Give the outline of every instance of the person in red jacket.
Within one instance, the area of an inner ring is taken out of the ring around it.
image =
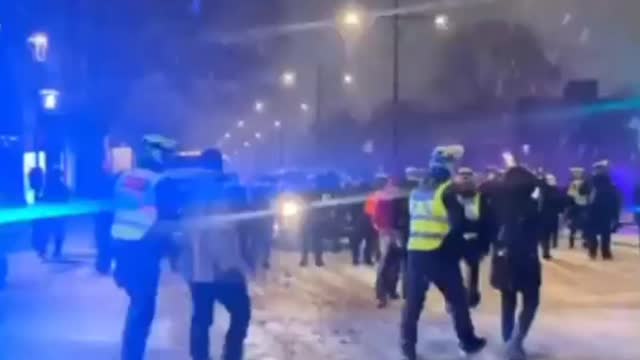
[[[373,212],[373,224],[378,233],[382,250],[382,256],[379,265],[375,288],[379,308],[386,307],[389,299],[399,299],[397,287],[403,254],[402,249],[402,244],[401,233],[397,227],[395,209],[396,200],[402,196],[402,190],[397,186],[398,181],[394,178],[390,178],[385,186],[377,192]]]

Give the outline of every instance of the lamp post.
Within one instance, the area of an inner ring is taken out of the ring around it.
[[[60,92],[55,89],[42,89],[40,91],[41,103],[42,109],[49,112],[54,111],[58,109]]]
[[[37,32],[28,37],[27,42],[31,49],[34,61],[42,63],[46,61],[47,59],[49,47],[49,38],[47,34],[42,32]]]

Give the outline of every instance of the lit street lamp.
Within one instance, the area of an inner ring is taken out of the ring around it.
[[[46,62],[49,45],[49,39],[46,33],[39,32],[31,35],[27,40],[27,42],[31,47],[33,55],[35,61],[40,62]]]
[[[274,123],[274,127],[277,128],[281,128],[282,125],[281,122],[276,120]]]
[[[286,88],[291,88],[295,86],[296,84],[297,76],[295,72],[291,71],[285,71],[281,76],[281,81],[282,85]]]
[[[308,104],[306,103],[301,103],[300,106],[301,111],[306,112],[304,113],[309,112],[310,108]]]
[[[265,105],[263,101],[257,100],[254,105],[254,109],[257,113],[261,113],[264,112]]]
[[[336,20],[336,27],[345,40],[355,40],[363,34],[373,18],[370,17],[363,7],[353,4],[344,8],[337,13]]]
[[[41,100],[43,109],[49,111],[53,111],[58,108],[59,96],[60,94],[58,90],[52,89],[41,89],[40,92]]]
[[[227,132],[228,133],[225,133],[224,137],[225,139],[229,139],[231,138],[231,134]]]
[[[260,132],[256,132],[255,134],[255,138],[259,140],[262,138],[262,134]]]
[[[443,31],[448,30],[450,25],[450,21],[449,17],[445,14],[439,14],[435,16],[434,21],[434,25],[436,29],[436,30]]]
[[[245,122],[241,120],[239,122],[238,120],[237,127],[239,128],[243,128],[245,126]]]
[[[345,73],[343,76],[343,83],[346,85],[352,85],[354,81],[354,79],[353,75],[349,73]]]
[[[244,144],[243,144],[245,148],[249,148],[251,146],[250,142],[246,141],[245,140]]]

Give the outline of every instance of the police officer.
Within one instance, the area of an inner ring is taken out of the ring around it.
[[[589,201],[586,210],[585,235],[589,252],[590,259],[596,259],[599,249],[603,259],[608,260],[612,259],[611,242],[611,234],[616,231],[619,226],[620,212],[620,202],[618,191],[612,181],[609,172],[609,164],[607,160],[597,162],[593,166],[593,175],[588,185]]]
[[[222,171],[222,156],[218,150],[212,149],[202,153],[200,168],[193,169],[186,179],[188,186],[187,205],[180,223],[183,230],[178,242],[180,250],[178,266],[190,287],[192,302],[192,312],[190,338],[190,353],[193,360],[211,360],[209,330],[213,323],[214,309],[215,302],[223,305],[230,315],[230,322],[223,349],[223,360],[243,360],[244,344],[248,331],[251,315],[251,303],[247,282],[247,273],[256,268],[258,257],[250,251],[256,250],[255,244],[247,244],[252,239],[243,237],[246,219],[252,219],[256,212],[246,205],[248,199],[238,190],[240,186],[227,180]]]
[[[174,141],[158,135],[149,135],[144,138],[146,156],[142,158],[137,167],[125,172],[116,180],[114,221],[111,228],[111,234],[114,241],[115,267],[114,277],[118,286],[124,289],[129,299],[129,304],[122,342],[121,359],[126,360],[140,360],[144,358],[146,343],[154,317],[160,272],[160,260],[167,251],[170,243],[166,233],[159,230],[158,221],[172,218],[171,207],[166,204],[170,201],[163,178],[165,167],[175,145]]]
[[[411,193],[410,200],[411,230],[408,244],[407,287],[406,299],[403,310],[401,327],[402,351],[406,359],[416,359],[417,326],[425,299],[425,295],[431,283],[435,284],[443,294],[451,307],[452,315],[461,350],[469,354],[479,352],[486,344],[486,340],[477,337],[471,319],[460,267],[460,260],[464,245],[465,210],[452,188],[450,180],[453,173],[453,162],[462,156],[464,150],[461,146],[437,147],[432,156],[428,178]]]
[[[570,248],[574,248],[576,235],[578,231],[582,231],[585,219],[587,202],[588,200],[587,195],[584,191],[585,178],[584,175],[585,171],[584,168],[579,167],[575,167],[570,169],[572,177],[567,193],[571,200],[571,203],[568,210],[569,230],[570,228],[569,244]]]

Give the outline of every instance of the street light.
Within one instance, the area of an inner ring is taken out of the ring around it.
[[[254,105],[254,109],[257,113],[261,113],[264,112],[265,105],[263,101],[257,100]]]
[[[225,133],[224,137],[225,139],[229,139],[231,138],[231,134],[228,132],[226,133]]]
[[[304,113],[309,112],[310,108],[308,104],[306,103],[301,103],[300,106],[301,111],[306,112]]]
[[[338,15],[338,25],[344,29],[356,30],[360,30],[363,25],[364,21],[364,13],[362,9],[354,5],[350,5],[342,10]]]
[[[255,134],[255,138],[259,140],[262,138],[262,134],[260,132],[256,132]]]
[[[354,81],[354,78],[352,74],[350,73],[345,73],[343,76],[343,83],[346,85],[352,85]]]
[[[37,32],[28,37],[27,42],[31,47],[33,55],[35,61],[40,62],[46,62],[47,56],[49,45],[49,39],[47,33]]]
[[[58,90],[52,89],[41,89],[40,93],[42,104],[43,109],[50,111],[56,110],[58,107],[59,94],[60,94]]]
[[[294,71],[285,71],[281,76],[281,81],[282,85],[286,88],[291,88],[295,86],[296,85],[297,75]]]
[[[237,122],[237,127],[239,128],[243,128],[245,126],[245,122],[241,120]]]
[[[445,14],[439,14],[435,16],[434,21],[434,25],[436,29],[436,30],[443,31],[448,30],[450,25],[450,21],[449,17]]]
[[[373,18],[369,17],[368,14],[362,6],[352,4],[345,7],[336,14],[336,27],[345,40],[355,40],[363,34]]]
[[[281,122],[276,120],[275,122],[274,120],[274,127],[277,128],[281,128],[282,125]]]
[[[251,146],[250,142],[246,141],[245,140],[244,144],[243,144],[245,148],[249,148]]]

